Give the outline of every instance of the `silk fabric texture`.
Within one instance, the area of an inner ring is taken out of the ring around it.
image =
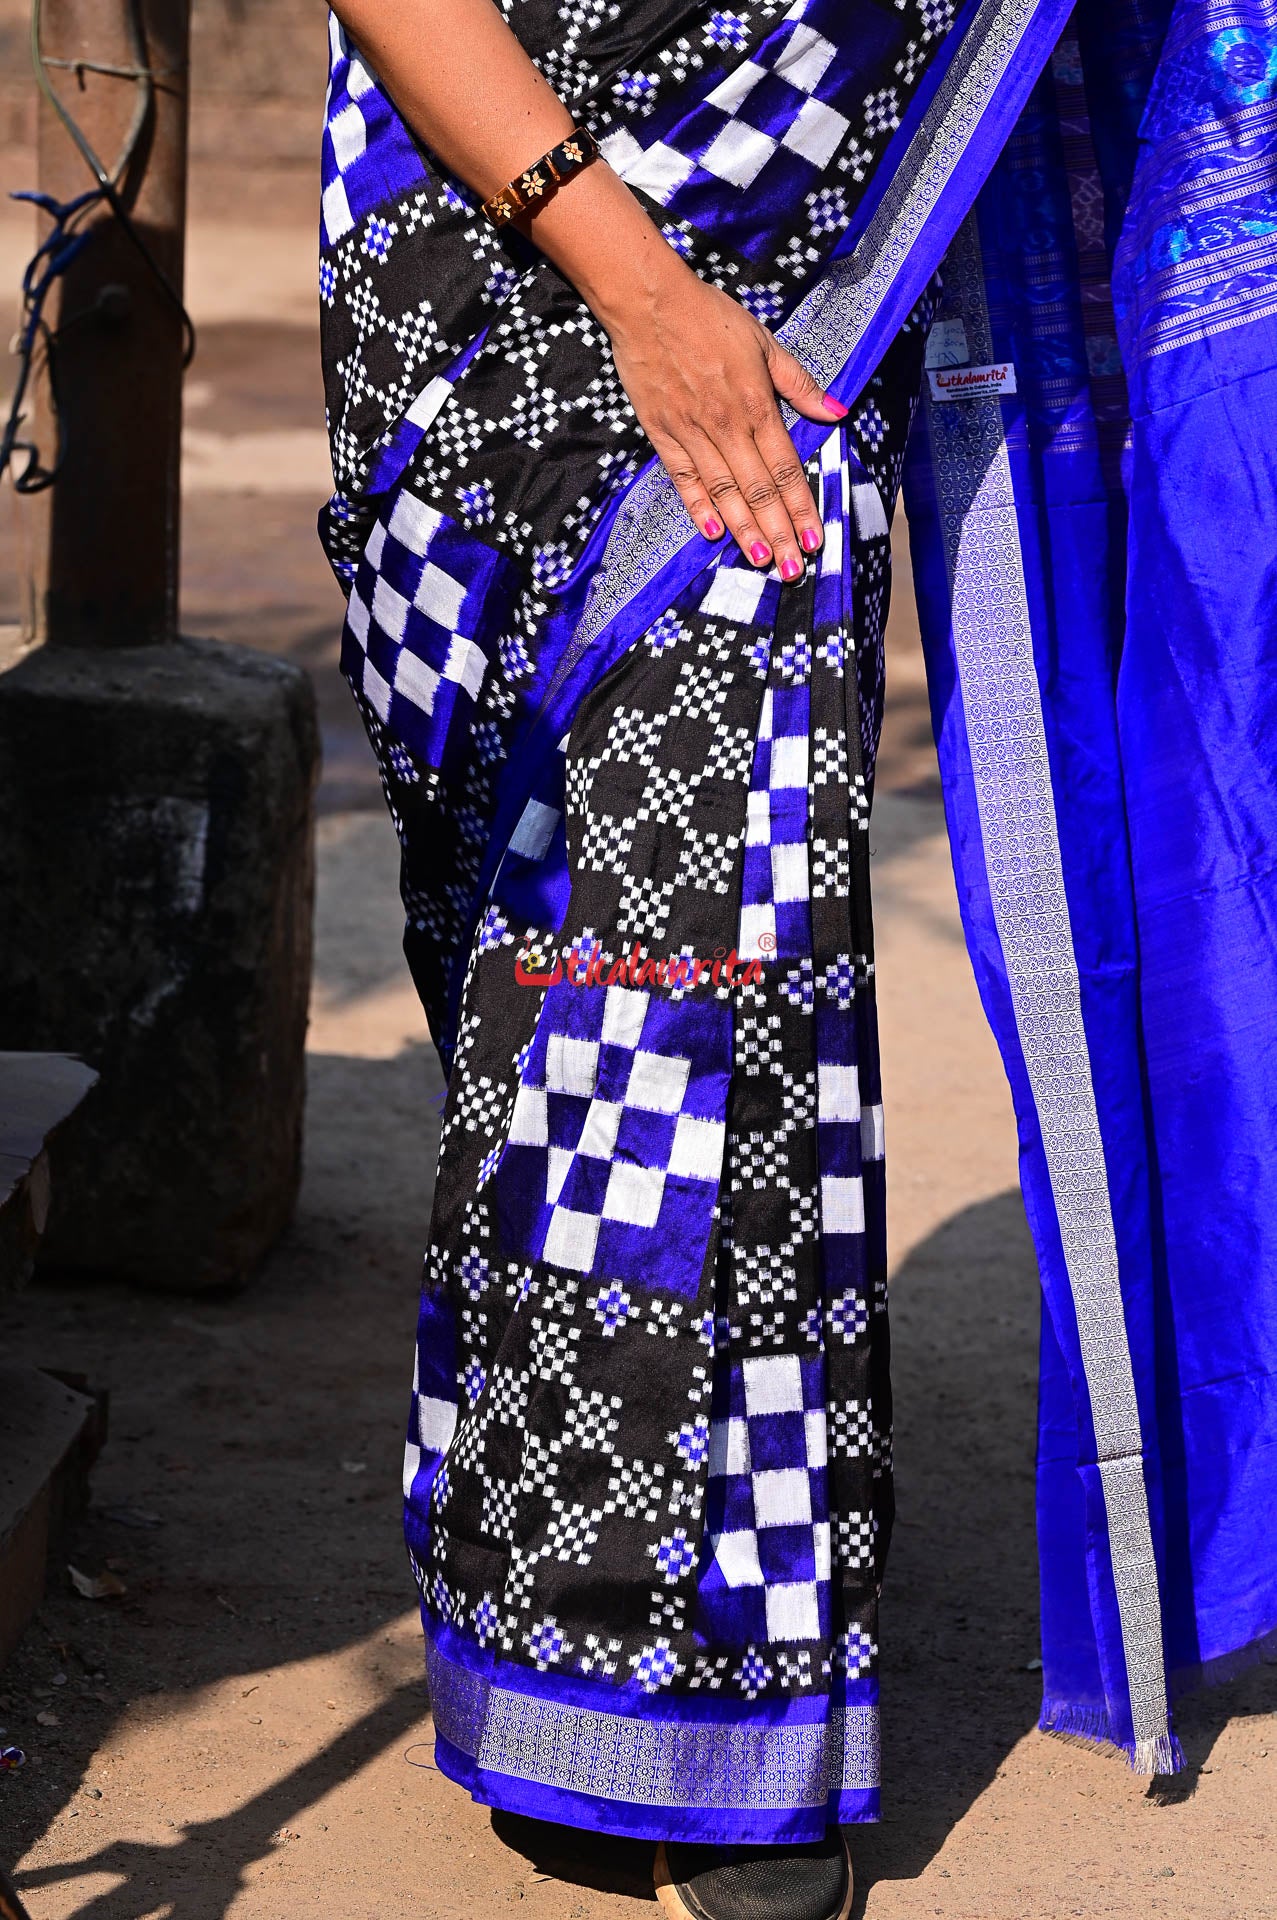
[[[755,308],[866,421],[838,461],[845,516],[860,772],[869,790],[879,694],[874,622],[856,605],[852,495],[867,479],[889,507],[895,476],[874,462],[865,386],[948,252],[944,316],[966,362],[1008,360],[1016,392],[922,409],[910,467],[910,517],[955,867],[974,963],[1020,1114],[1025,1189],[1045,1286],[1039,1497],[1047,1725],[1118,1742],[1146,1770],[1175,1765],[1167,1675],[1237,1658],[1274,1626],[1277,1578],[1260,1523],[1271,1422],[1272,1297],[1262,1145],[1272,1118],[1262,1069],[1275,983],[1263,904],[1272,813],[1265,776],[1265,594],[1228,561],[1188,476],[1209,447],[1240,524],[1260,524],[1268,459],[1231,389],[1271,377],[1263,205],[1270,41],[1224,6],[1146,12],[987,5],[960,8],[622,9],[612,22],[530,8],[518,30],[695,267]],[[564,743],[600,686],[622,701],[625,666],[722,571],[651,464],[588,316],[543,262],[475,237],[475,201],[414,144],[383,91],[334,30],[321,283],[337,491],[320,524],[352,606],[342,656],[376,745],[403,841],[408,953],[446,1063],[486,914],[551,935],[565,923],[573,882],[564,818]],[[768,1746],[777,1706],[691,1700],[656,1656],[613,1676],[554,1655],[555,1621],[531,1621],[498,1653],[424,1582],[424,1616],[457,1775],[482,1797],[625,1831],[781,1838],[876,1810],[872,1735],[846,1736],[847,1643],[823,1642],[835,1686],[771,1685],[796,1711],[797,1747]],[[409,1539],[421,1573],[435,1538],[429,1506],[470,1404],[463,1367],[426,1312],[409,1450]],[[688,1728],[732,1725],[738,1774],[771,1753],[802,1780],[747,1807],[693,1789],[678,1815],[651,1798]],[[1244,287],[1193,196],[1244,142],[1250,167],[1232,232],[1251,247]],[[608,1714],[653,1756],[644,1784],[575,1802],[607,1742]],[[547,1723],[525,1703],[549,1701],[560,1742],[577,1727],[575,1785],[537,1773]],[[702,1505],[689,1579],[697,1591],[714,1546]],[[1186,927],[1231,964],[1184,967]],[[715,1376],[724,1436],[745,1377]],[[833,1745],[857,1756],[854,1788],[830,1773]],[[1194,1074],[1184,1071],[1184,994],[1194,1007]],[[799,421],[795,441],[814,461],[822,433]],[[1236,991],[1238,951],[1257,972],[1253,992]],[[1190,584],[1169,620],[1162,578]],[[1173,693],[1177,725],[1153,724]]]

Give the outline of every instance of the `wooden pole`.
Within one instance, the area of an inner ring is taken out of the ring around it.
[[[50,320],[56,328],[57,405],[68,446],[55,486],[38,498],[30,614],[37,639],[59,645],[136,645],[173,638],[177,628],[183,327],[176,300],[182,288],[187,166],[189,0],[135,0],[143,40],[142,64],[151,73],[152,103],[118,189],[136,230],[173,290],[169,293],[108,206],[93,209],[88,243],[62,280]],[[49,80],[109,173],[113,173],[139,102],[141,81],[99,68],[136,69],[139,49],[129,29],[131,0],[43,0],[40,38]],[[65,202],[93,185],[93,175],[52,104],[41,96],[38,126],[41,189]],[[46,382],[41,380],[36,428],[47,461],[58,437]]]

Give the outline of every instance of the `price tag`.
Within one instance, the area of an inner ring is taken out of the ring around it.
[[[966,365],[970,357],[964,323],[960,317],[937,320],[929,332],[924,365],[928,370]]]

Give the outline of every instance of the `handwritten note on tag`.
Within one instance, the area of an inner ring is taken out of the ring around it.
[[[936,320],[928,336],[925,359],[925,365],[928,370],[965,365],[970,357],[964,321],[959,317]]]

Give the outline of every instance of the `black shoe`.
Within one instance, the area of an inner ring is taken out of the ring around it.
[[[841,1832],[832,1828],[823,1840],[805,1845],[760,1847],[718,1847],[676,1842],[662,1843],[656,1854],[655,1887],[663,1911],[676,1920],[847,1920],[851,1910],[853,1885],[850,1855]]]

